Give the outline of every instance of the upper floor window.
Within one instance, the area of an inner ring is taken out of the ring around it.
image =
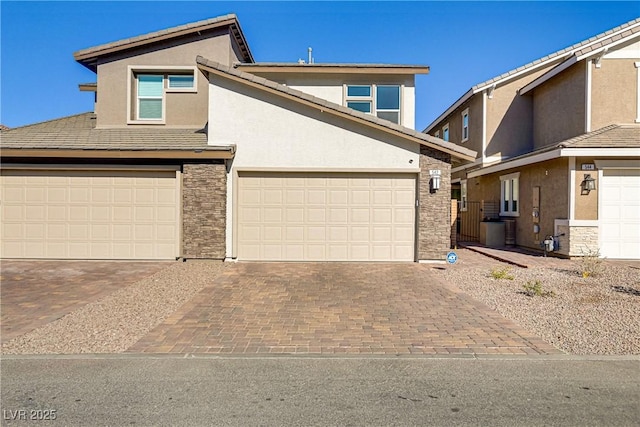
[[[396,123],[400,123],[400,85],[346,85],[346,96],[345,103],[347,107],[369,114],[374,114],[378,117]]]
[[[435,132],[435,136],[436,138],[440,138],[440,132],[439,130]]]
[[[444,141],[449,141],[449,125],[448,123],[443,127],[442,132],[443,135],[442,138]]]
[[[468,108],[463,111],[461,115],[462,127],[462,140],[460,141],[464,142],[468,140],[469,138],[469,110]]]
[[[197,92],[195,67],[164,67],[150,66],[148,67],[129,67],[130,78],[128,82],[131,86],[129,94],[136,99],[130,99],[128,117],[128,123],[154,123],[161,124],[165,123],[166,99],[168,93],[190,92]]]
[[[168,80],[167,87],[169,90],[174,89],[194,89],[194,74],[180,74],[178,75],[168,75]]]
[[[372,88],[371,86],[357,85],[347,86],[347,107],[360,111],[364,113],[372,113],[373,109],[373,103]]]
[[[141,74],[137,76],[137,120],[163,120],[163,75],[153,75]]]
[[[500,215],[507,216],[519,216],[519,173],[515,173],[507,175],[500,176],[501,186],[501,196]]]

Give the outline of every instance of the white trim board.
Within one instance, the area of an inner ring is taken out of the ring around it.
[[[507,161],[468,173],[468,178],[472,178],[498,172],[505,170],[524,166],[544,161],[562,157],[640,157],[640,147],[636,148],[560,148],[550,151],[511,161]],[[637,165],[639,161],[629,161]]]

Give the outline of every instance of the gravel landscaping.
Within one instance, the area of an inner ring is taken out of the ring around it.
[[[565,267],[545,268],[540,267],[528,268],[514,267],[486,257],[486,267],[457,265],[443,269],[434,269],[442,278],[516,323],[567,353],[578,355],[640,355],[640,269],[617,262],[602,262],[603,271],[595,277],[583,278],[581,274],[582,266],[579,261],[566,261]],[[532,292],[527,296],[524,286],[535,286],[537,280],[539,293]],[[502,274],[513,278],[493,278]]]
[[[58,320],[11,340],[2,346],[2,354],[68,354],[91,353],[118,353],[123,352],[190,299],[219,274],[224,267],[223,262],[191,261],[186,263],[176,263],[167,268],[128,287],[121,289],[98,301],[90,303]]]

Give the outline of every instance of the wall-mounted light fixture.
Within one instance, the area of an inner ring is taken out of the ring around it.
[[[440,189],[441,175],[441,171],[439,170],[430,170],[430,189],[432,193],[435,192]]]
[[[584,174],[584,176],[583,180],[580,185],[581,187],[581,194],[589,194],[591,190],[596,190],[596,182],[595,178],[592,177],[591,174]]]

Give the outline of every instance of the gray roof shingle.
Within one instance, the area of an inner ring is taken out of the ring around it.
[[[207,136],[204,130],[189,129],[145,128],[95,129],[95,113],[85,113],[3,131],[0,137],[0,149],[86,150],[119,151],[191,151],[195,150],[206,151],[219,151],[223,148],[207,145]]]
[[[597,130],[558,143],[555,147],[562,148],[640,148],[640,125],[626,124],[613,124]]]

